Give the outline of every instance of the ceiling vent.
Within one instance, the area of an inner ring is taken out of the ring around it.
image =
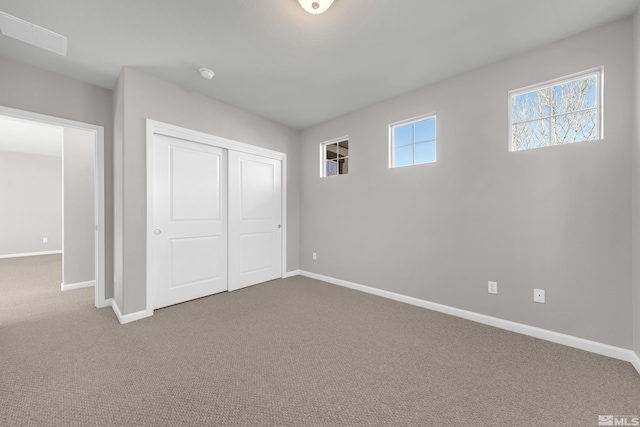
[[[46,29],[30,23],[3,12],[0,12],[0,32],[4,35],[38,47],[64,56],[67,56],[67,37],[58,34]]]

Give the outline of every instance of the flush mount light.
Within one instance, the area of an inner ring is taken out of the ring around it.
[[[308,12],[312,14],[319,14],[325,12],[332,4],[334,0],[298,0],[301,6]]]
[[[210,80],[214,77],[215,73],[210,69],[206,68],[200,68],[199,71],[201,76],[205,79]]]
[[[67,55],[67,38],[61,35],[23,20],[4,12],[0,12],[0,32],[4,35],[58,54],[65,56]]]

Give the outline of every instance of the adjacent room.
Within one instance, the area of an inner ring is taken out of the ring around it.
[[[1,425],[227,425],[231,426],[640,425],[640,57],[640,0],[472,1],[365,0],[105,1],[0,0],[0,403]]]
[[[60,266],[57,288],[64,291],[94,286],[96,257],[94,224],[96,195],[94,183],[95,165],[95,137],[91,132],[42,121],[0,114],[0,133],[1,191],[3,196],[2,239],[0,250],[0,259],[27,258],[14,261],[34,264],[54,262]]]
[[[63,144],[63,128],[36,124],[27,121],[0,116],[0,158],[2,175],[1,179],[4,211],[2,226],[2,241],[0,249],[0,257],[35,255],[62,254],[63,172],[62,158]]]

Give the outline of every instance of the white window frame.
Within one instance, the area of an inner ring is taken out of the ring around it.
[[[331,140],[320,143],[320,178],[335,176],[347,175],[349,173],[344,174],[330,175],[326,175],[326,164],[325,166],[326,158],[326,147],[329,145],[338,143],[346,141],[350,142],[348,134],[346,136],[335,138]],[[344,158],[349,159],[350,157],[350,153]],[[351,148],[349,145],[349,152]]]
[[[388,166],[391,169],[396,169],[400,168],[433,163],[437,163],[437,142],[438,138],[437,131],[437,116],[435,112],[421,115],[389,124],[388,153],[388,157],[389,161]],[[395,127],[403,126],[412,123],[416,123],[433,117],[436,121],[436,139],[420,142],[425,142],[436,141],[436,156],[435,161],[423,163],[415,163],[415,147],[416,143],[414,138],[412,145],[414,149],[414,163],[402,166],[393,166],[393,131]]]
[[[595,75],[597,80],[597,84],[596,99],[595,103],[598,115],[596,122],[597,128],[597,138],[594,140],[580,142],[593,142],[602,140],[604,136],[604,67],[600,66],[554,79],[513,90],[508,92],[508,152],[525,152],[536,148],[523,149],[517,150],[513,149],[513,102],[516,97],[524,94],[557,86],[586,78]],[[571,144],[558,144],[561,145],[573,145]],[[547,147],[535,147],[538,148],[549,148]]]

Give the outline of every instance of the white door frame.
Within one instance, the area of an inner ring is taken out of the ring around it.
[[[104,197],[104,128],[100,126],[22,110],[0,106],[0,115],[26,120],[92,132],[94,136],[94,147],[95,151],[94,162],[94,213],[95,233],[94,237],[95,247],[95,300],[94,304],[98,308],[111,306],[111,299],[105,299],[105,225],[104,210],[105,206]]]
[[[153,199],[154,189],[152,175],[154,140],[154,135],[158,134],[188,140],[221,148],[248,153],[279,160],[282,162],[282,268],[281,273],[284,278],[286,273],[287,233],[287,218],[286,214],[287,198],[287,154],[264,148],[177,126],[149,119],[146,119],[146,130],[147,176],[147,207],[146,254],[147,258],[146,273],[146,309],[147,315],[153,315],[153,286],[151,282],[149,273],[153,266],[151,246],[153,233],[151,229],[153,225]]]

